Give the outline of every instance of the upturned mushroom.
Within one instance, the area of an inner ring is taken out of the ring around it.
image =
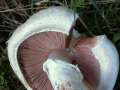
[[[49,7],[48,9],[42,10],[38,12],[32,16],[23,24],[17,28],[8,41],[8,47],[7,47],[10,64],[13,70],[27,90],[113,90],[116,80],[118,72],[119,62],[119,57],[117,51],[115,47],[108,38],[104,35],[96,36],[92,37],[88,37],[84,35],[81,35],[73,28],[74,24],[78,17],[78,14],[71,10],[67,8],[58,6],[60,7]]]

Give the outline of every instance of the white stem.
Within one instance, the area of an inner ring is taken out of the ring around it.
[[[54,89],[55,90],[60,90],[59,87],[61,86],[65,86],[63,87],[69,90],[87,90],[83,82],[83,76],[78,67],[76,66],[63,61],[64,60],[58,60],[60,59],[56,60],[48,59],[43,65],[43,69],[47,74],[49,78]]]

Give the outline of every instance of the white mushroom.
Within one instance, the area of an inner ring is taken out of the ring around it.
[[[71,10],[67,8],[58,6],[60,7],[51,7],[47,9],[38,12],[32,16],[23,24],[17,28],[11,37],[8,41],[8,55],[10,63],[15,73],[18,77],[22,83],[27,89],[28,90],[53,90],[51,89],[58,90],[108,90],[112,90],[115,84],[118,72],[119,62],[118,64],[119,59],[117,51],[113,44],[107,38],[105,35],[102,35],[94,37],[89,37],[77,34],[77,38],[76,36],[76,32],[77,31],[73,30],[75,33],[71,38],[71,30],[74,24],[74,23],[78,17],[78,14]]]

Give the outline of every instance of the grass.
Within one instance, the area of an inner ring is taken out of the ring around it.
[[[106,34],[109,38],[115,45],[120,53],[120,1],[118,0],[97,0],[95,3],[95,0],[42,0],[44,1],[36,0],[0,0],[0,90],[25,90],[24,88],[14,74],[10,66],[7,55],[6,46],[6,42],[12,33],[16,28],[27,20],[31,15],[40,10],[46,8],[50,6],[57,5],[67,6],[68,7],[75,10],[75,11],[79,13],[80,17],[80,19],[76,22],[76,26],[75,27],[80,33],[84,33],[91,36],[93,35],[97,35]],[[120,76],[119,74],[116,85],[114,89],[115,90],[119,90],[120,88]]]

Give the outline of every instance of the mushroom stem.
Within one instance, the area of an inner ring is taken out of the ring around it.
[[[67,90],[87,90],[87,88],[84,84],[83,82],[83,78],[84,78],[80,70],[77,65],[73,65],[68,63],[69,62],[64,62],[64,60],[58,60],[60,59],[56,60],[48,59],[43,65],[43,70],[46,72],[48,77],[51,82],[52,86],[53,86],[54,90],[62,90],[62,89],[64,90],[64,89]],[[61,89],[59,88],[63,88]]]

